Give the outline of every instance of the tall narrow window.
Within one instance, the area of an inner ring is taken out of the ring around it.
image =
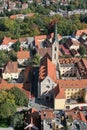
[[[55,48],[55,52],[57,50],[56,46]]]
[[[56,54],[54,54],[54,59],[56,59]]]

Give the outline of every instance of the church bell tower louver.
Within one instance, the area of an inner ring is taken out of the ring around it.
[[[54,27],[55,31],[54,29],[54,35],[52,43],[52,62],[57,65],[58,61],[58,57],[59,47],[58,37],[57,30],[57,23],[55,23]]]

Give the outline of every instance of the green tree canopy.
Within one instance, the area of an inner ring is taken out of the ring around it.
[[[21,44],[18,40],[16,43],[12,45],[13,50],[17,52],[18,52],[20,48],[20,44]]]
[[[2,66],[6,64],[6,63],[9,59],[8,54],[7,56],[7,51],[3,50],[0,50],[0,66]]]
[[[13,94],[15,97],[15,101],[16,105],[20,106],[24,106],[28,104],[28,98],[22,90],[21,91],[18,87],[14,87],[10,90],[11,94]]]
[[[40,55],[39,54],[35,54],[33,58],[32,58],[30,62],[32,66],[33,65],[39,65],[40,63]]]
[[[4,66],[9,60],[13,61],[17,61],[17,56],[15,51],[13,50],[10,51],[0,50],[0,66]]]
[[[23,120],[24,116],[23,113],[16,113],[12,118],[12,122],[13,126],[15,129],[20,128],[24,127],[23,126],[24,121]]]
[[[3,119],[11,117],[16,111],[16,107],[15,102],[14,95],[10,93],[10,92],[5,90],[1,90],[0,93],[0,118]]]
[[[84,56],[86,53],[86,48],[82,45],[81,45],[78,51],[79,51],[80,55]]]
[[[15,51],[13,50],[12,50],[8,52],[8,57],[9,55],[10,60],[15,61],[17,61],[17,55]]]

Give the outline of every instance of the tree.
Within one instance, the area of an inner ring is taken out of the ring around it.
[[[0,50],[0,66],[4,66],[5,65],[8,60],[9,62],[9,58],[7,54],[7,51],[3,50]]]
[[[8,52],[8,57],[9,55],[10,60],[15,61],[17,61],[17,55],[15,51],[13,50],[12,50]]]
[[[11,117],[16,111],[16,107],[14,97],[14,95],[9,92],[5,90],[1,90],[0,93],[0,119],[5,119]]]
[[[81,45],[78,50],[80,54],[80,55],[84,56],[86,53],[86,48],[82,45]]]
[[[20,106],[24,106],[28,104],[28,98],[22,90],[21,91],[18,87],[14,87],[10,90],[11,94],[13,94],[15,97],[15,101],[16,105]]]
[[[12,45],[12,47],[14,50],[14,51],[18,52],[20,48],[20,44],[21,44],[18,40],[16,43]]]
[[[33,59],[31,59],[30,63],[33,65],[39,65],[40,63],[40,56],[41,55],[38,54],[34,55]]]
[[[23,113],[17,113],[12,117],[12,121],[13,127],[17,129],[18,128],[22,128],[23,126],[24,121],[23,120],[24,116]]]

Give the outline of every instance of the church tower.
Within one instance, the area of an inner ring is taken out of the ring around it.
[[[57,23],[55,23],[54,27],[55,31],[54,29],[54,35],[52,43],[52,62],[57,65],[58,61],[58,57],[59,45],[58,40],[57,27]]]

